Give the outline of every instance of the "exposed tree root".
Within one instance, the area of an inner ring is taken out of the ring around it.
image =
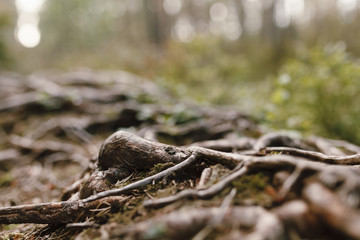
[[[83,203],[79,201],[74,201],[70,202],[68,201],[62,202],[48,203],[24,205],[13,207],[0,208],[0,224],[36,223],[39,224],[52,224],[56,225],[74,222],[80,222],[93,215],[93,212],[102,208],[119,208],[123,202],[128,198],[125,197],[118,196],[114,197],[108,197],[100,200]]]
[[[52,235],[54,239],[67,232],[76,234],[85,229],[97,232],[94,238],[113,239],[185,239],[190,237],[220,239],[360,239],[358,227],[360,223],[360,147],[347,142],[316,137],[304,138],[297,134],[286,132],[273,132],[264,134],[251,118],[232,109],[218,109],[179,104],[152,83],[123,72],[103,72],[79,71],[66,74],[35,74],[25,79],[18,75],[4,76],[0,84],[0,124],[2,128],[0,132],[0,181],[1,193],[0,224],[21,223],[45,223],[50,225],[30,234],[34,239]],[[67,180],[58,185],[56,174],[64,174]],[[54,202],[62,192],[62,202]],[[114,132],[125,127],[127,131]],[[101,146],[103,139],[112,134]],[[23,203],[38,203],[14,206]],[[38,204],[41,200],[49,203]]]
[[[233,181],[250,172],[268,170],[274,172],[286,170],[292,172],[281,184],[278,193],[278,199],[284,199],[298,181],[308,178],[313,180],[304,188],[304,197],[308,203],[311,211],[328,225],[336,229],[344,235],[355,239],[360,237],[360,233],[356,227],[360,221],[360,214],[350,208],[359,206],[360,170],[352,165],[358,164],[358,155],[344,156],[327,156],[321,153],[306,150],[284,147],[267,147],[261,150],[262,156],[243,155],[236,153],[228,153],[197,147],[180,148],[147,140],[123,131],[119,131],[108,138],[100,150],[99,159],[99,167],[105,174],[120,169],[113,177],[121,179],[131,172],[149,169],[156,164],[170,162],[176,164],[160,172],[117,189],[112,189],[100,192],[83,199],[54,203],[49,203],[0,208],[0,223],[40,223],[59,224],[83,221],[86,217],[91,216],[92,209],[96,209],[106,204],[119,207],[126,198],[113,196],[128,195],[134,190],[140,189],[159,181],[169,175],[199,163],[204,162],[208,164],[221,164],[233,170],[226,176],[207,188],[203,189],[187,189],[176,194],[162,198],[146,200],[142,203],[146,207],[160,207],[180,200],[184,198],[203,199],[211,198],[227,187]],[[220,208],[188,211],[185,222],[177,217],[178,227],[192,234],[206,227],[206,234],[215,227],[212,219],[220,214],[224,217],[224,221],[236,222],[241,225],[242,219],[239,214],[243,211],[249,211],[257,216],[263,215],[268,216],[264,211],[257,208],[232,208],[232,213],[226,213]],[[263,240],[268,232],[268,227],[254,222],[254,231],[250,235],[239,231],[230,233],[247,237],[257,235]],[[137,236],[141,239],[153,225],[143,222],[120,234],[130,233]],[[160,222],[170,228],[174,223],[173,214],[154,220]],[[270,217],[274,226],[280,229],[271,236],[278,237],[283,234],[282,225],[275,217]],[[89,178],[92,184],[84,184],[82,188],[95,187],[107,179],[99,177],[97,178]],[[336,196],[356,196],[357,202],[349,201],[341,203]],[[173,229],[169,236],[177,238],[176,234],[182,232]],[[192,230],[189,224],[195,222],[202,223]],[[329,190],[324,186],[337,189],[334,193]],[[263,217],[259,217],[257,221],[262,222]],[[101,177],[101,172],[93,172]],[[183,217],[183,212],[175,214]],[[203,239],[200,234],[198,239]]]
[[[167,204],[171,203],[184,198],[197,198],[204,199],[209,198],[213,196],[221,191],[226,187],[228,186],[228,184],[242,175],[245,174],[247,169],[243,167],[231,174],[226,177],[219,182],[206,189],[202,190],[196,190],[188,189],[190,190],[185,190],[175,195],[174,195],[160,199],[153,199],[145,201],[144,204],[145,207],[156,207],[163,206]]]
[[[266,153],[280,152],[281,154],[285,154],[303,157],[308,159],[326,163],[330,164],[349,165],[359,165],[360,163],[360,154],[351,155],[347,156],[329,156],[322,153],[293,148],[285,147],[268,147],[262,150]]]
[[[225,214],[223,208],[187,208],[172,212],[168,214],[153,218],[146,221],[119,229],[116,225],[112,225],[104,226],[105,233],[102,237],[105,239],[118,239],[127,236],[131,239],[149,239],[153,238],[170,239],[190,239],[202,229],[210,224],[214,218],[222,216],[222,221],[216,224],[217,230],[213,226],[212,230],[215,235],[218,230],[223,231],[222,237],[226,239],[263,239],[276,240],[281,239],[285,236],[285,231],[282,224],[276,216],[260,207],[234,207],[228,208]],[[224,232],[228,233],[224,237]]]
[[[324,221],[334,230],[339,231],[348,237],[355,239],[360,239],[360,211],[357,209],[352,209],[344,205],[336,195],[318,183],[312,183],[307,186],[304,190],[304,197],[308,202],[311,210]]]
[[[188,166],[197,160],[195,155],[192,155],[184,161],[159,173],[139,181],[130,184],[122,188],[105,191],[89,197],[80,201],[80,202],[85,203],[91,202],[105,197],[114,196],[118,195],[125,194],[135,189],[139,188],[144,187],[149,184],[159,180],[169,175],[169,174],[182,169]]]

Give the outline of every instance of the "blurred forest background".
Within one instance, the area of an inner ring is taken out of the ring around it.
[[[41,70],[70,70],[80,66],[94,69],[125,70],[147,78],[167,88],[177,97],[205,104],[233,105],[255,116],[272,128],[286,128],[299,130],[303,132],[344,139],[360,144],[360,69],[359,65],[360,45],[360,1],[356,0],[197,0],[190,1],[180,0],[77,0],[67,1],[45,0],[0,0],[0,70],[26,74]]]

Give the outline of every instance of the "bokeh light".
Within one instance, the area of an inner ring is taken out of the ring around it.
[[[18,42],[23,46],[29,48],[33,48],[37,46],[40,42],[41,38],[41,34],[38,26],[39,22],[39,13],[42,7],[46,0],[16,0],[15,5],[17,9],[18,15],[17,26],[15,30],[15,37]]]
[[[38,28],[32,24],[23,24],[19,26],[19,27],[16,31],[16,37],[19,43],[23,45],[24,47],[31,48],[35,47],[40,43],[41,37],[40,32]]]

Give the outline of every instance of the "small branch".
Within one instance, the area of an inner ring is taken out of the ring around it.
[[[82,222],[80,223],[70,223],[66,224],[66,228],[81,228],[79,229],[88,228],[98,228],[102,225],[96,223],[90,222]]]
[[[197,189],[204,189],[211,176],[212,172],[212,169],[210,168],[205,168],[202,172],[202,174],[201,174],[199,182],[197,186]]]

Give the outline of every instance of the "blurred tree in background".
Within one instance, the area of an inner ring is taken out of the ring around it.
[[[354,102],[359,91],[357,60],[360,54],[358,23],[360,19],[360,0],[198,0],[194,1],[176,0],[108,0],[103,1],[87,0],[62,1],[50,0],[5,0],[0,3],[2,16],[10,16],[5,26],[11,26],[13,33],[2,31],[0,35],[0,69],[25,73],[51,68],[67,70],[78,67],[127,70],[156,81],[169,89],[179,97],[192,99],[207,104],[232,104],[261,117],[279,128],[288,127],[328,134],[360,143],[360,136],[353,131],[359,118]],[[341,50],[329,50],[330,46],[341,46]],[[9,64],[11,58],[14,64]]]

